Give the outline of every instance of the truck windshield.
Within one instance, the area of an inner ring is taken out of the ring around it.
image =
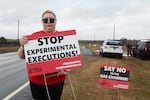
[[[147,42],[146,45],[149,49],[150,47],[150,42]]]

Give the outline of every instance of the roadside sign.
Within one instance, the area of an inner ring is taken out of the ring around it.
[[[128,89],[129,87],[129,70],[130,70],[128,66],[116,66],[107,64],[104,64],[100,65],[100,72],[99,85],[101,86],[113,88],[119,88]]]
[[[27,68],[27,69],[29,76],[39,75],[44,74],[56,72],[62,69],[69,69],[81,67],[82,65],[80,50],[77,38],[76,37],[76,31],[74,30],[68,30],[66,31],[56,32],[43,34],[41,33],[33,34],[29,36],[28,37],[29,40],[26,45],[25,43],[24,49],[25,47],[25,57]]]

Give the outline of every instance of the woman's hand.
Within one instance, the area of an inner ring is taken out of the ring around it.
[[[24,50],[24,45],[28,42],[28,38],[24,36],[20,39],[20,45],[21,45],[19,49],[18,50],[18,54],[21,59],[25,59]]]
[[[24,36],[20,39],[20,45],[23,46],[28,42],[28,38]]]
[[[62,75],[67,75],[67,73],[71,70],[65,70],[61,69],[57,74],[57,76]]]

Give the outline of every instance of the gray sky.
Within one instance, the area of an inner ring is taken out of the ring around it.
[[[150,4],[150,0],[5,0],[1,0],[0,7],[0,37],[3,36],[7,38],[11,38],[16,39],[17,37],[17,24],[18,18],[20,21],[20,38],[21,36],[30,34],[36,31],[42,30],[41,18],[41,14],[46,10],[51,10],[55,12],[57,16],[57,27],[56,27],[58,31],[74,29],[76,29],[78,39],[81,40],[99,40],[112,39],[113,37],[113,33],[114,23],[115,25],[115,38],[118,39],[122,38],[133,39],[145,39],[150,38]]]

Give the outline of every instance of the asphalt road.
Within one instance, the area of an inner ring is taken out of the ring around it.
[[[0,78],[0,100],[4,99],[7,96],[26,83],[27,83],[28,80],[26,70],[25,61],[20,59],[17,54],[17,52],[12,52],[10,53],[0,54],[0,75],[1,73]],[[26,88],[25,88],[10,99],[11,100],[21,100],[19,99],[25,100],[29,100],[27,99],[32,97],[31,96],[30,90],[28,85]],[[90,49],[84,48],[80,48],[81,52],[81,54],[88,55],[92,55],[92,51]]]
[[[21,86],[28,81],[26,70],[25,64],[24,60],[19,59],[19,58],[16,52],[14,52],[10,53],[0,54],[0,100],[8,95],[14,91],[19,87]]]

